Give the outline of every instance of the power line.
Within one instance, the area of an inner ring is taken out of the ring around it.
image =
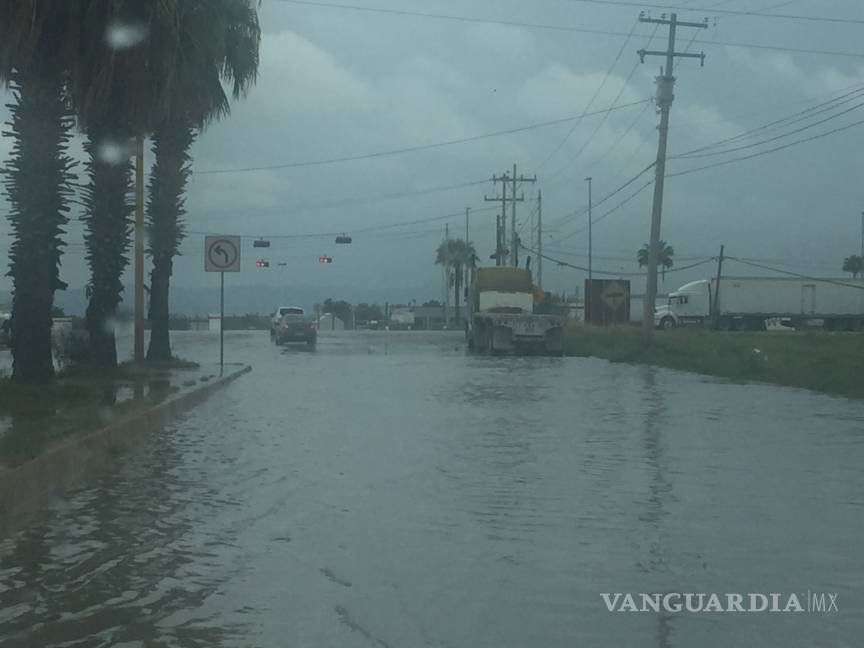
[[[312,7],[336,9],[431,19],[447,20],[471,23],[491,24],[527,28],[591,34],[609,36],[628,37],[626,32],[593,29],[559,25],[531,23],[492,19],[483,19],[464,16],[367,7],[334,3],[314,2],[303,0],[279,0],[284,3]],[[761,49],[765,50],[807,54],[860,58],[864,58],[864,53],[789,47],[740,42],[718,41],[714,40],[708,41],[696,40],[694,43],[718,45],[738,48]],[[650,5],[632,3],[632,6],[645,7]],[[744,13],[740,15],[752,15]]]
[[[602,118],[593,131],[574,157],[570,159],[572,164],[584,151],[606,122],[613,108],[617,107],[618,103],[633,77],[640,64],[635,63],[609,108],[604,114]],[[616,141],[611,147],[592,163],[592,167],[597,165],[617,147],[629,133],[641,117],[650,107],[651,103],[646,103],[643,108],[628,128]],[[564,165],[545,180],[548,187],[550,184],[550,178],[552,182],[568,169],[568,165]],[[656,24],[645,47],[650,46],[654,39],[660,26]]]
[[[326,209],[368,204],[455,190],[487,184],[488,179],[467,182],[385,194],[381,194],[355,198],[347,198],[317,203],[297,204],[287,205],[283,204],[253,209],[239,208],[221,209],[212,213],[228,213],[235,214],[239,211],[244,215],[252,215],[258,213],[313,211],[321,209]]]
[[[588,268],[570,263],[544,254],[540,254],[535,250],[520,244],[520,246],[527,251],[532,253],[560,266],[587,272]],[[592,272],[596,274],[621,277],[622,276],[646,276],[647,273],[639,272],[627,272],[617,271],[597,270],[592,268]],[[706,264],[716,260],[712,257],[700,261],[689,265],[676,268],[667,269],[665,273],[683,272]]]
[[[614,69],[620,60],[636,28],[640,22],[636,20],[630,30],[626,38],[622,44],[600,83],[583,111],[583,115],[589,111],[611,76]],[[554,150],[535,168],[534,173],[538,171],[563,148],[566,143],[575,131],[580,122],[575,122],[562,140]],[[623,92],[623,88],[611,105],[615,105]],[[628,82],[635,71],[635,65],[633,71],[628,78]],[[607,117],[609,113],[608,109],[605,113]]]
[[[748,155],[738,157],[707,165],[669,174],[665,177],[679,177],[722,166],[763,156],[787,149],[802,144],[824,138],[837,133],[845,131],[860,125],[864,124],[864,120],[861,120],[821,133],[794,141],[790,143]]]
[[[783,139],[831,121],[860,108],[864,107],[864,103],[860,103],[837,114],[782,134],[769,138],[731,148],[726,149],[719,151],[714,151],[695,154],[694,153],[671,156],[671,159],[695,159],[723,155],[759,146]]]
[[[327,2],[315,2],[304,0],[278,0],[283,3],[311,7],[335,9],[409,17],[455,21],[469,23],[489,24],[568,32],[584,33],[611,36],[628,36],[625,32],[612,31],[561,25],[533,23],[486,18],[479,18],[460,15],[435,13],[373,7]]]
[[[646,173],[654,168],[656,163],[652,162],[637,174],[604,196],[600,200],[593,202],[593,207],[597,207],[603,204],[635,182]],[[588,211],[587,207],[583,207],[564,215],[557,220],[557,224],[548,229],[554,230],[560,228],[563,223],[568,220],[584,214]]]
[[[724,257],[725,259],[738,262],[745,265],[762,269],[785,275],[792,276],[812,281],[821,282],[846,287],[864,290],[864,285],[847,283],[833,279],[814,277],[776,268],[734,257]]]
[[[628,204],[646,189],[654,184],[653,178],[641,186],[634,192],[617,204],[592,221],[592,226],[603,220],[612,214],[618,211]],[[559,243],[569,239],[585,231],[589,227],[586,225],[568,234],[557,239]]]
[[[195,175],[209,175],[252,172],[320,166],[398,155],[440,148],[535,130],[577,121],[604,112],[605,109],[574,116],[566,117],[519,127],[462,138],[448,140],[427,144],[380,151],[370,153],[324,159],[252,167],[200,170],[195,171]],[[648,103],[652,99],[644,99],[615,107],[616,111]]]
[[[860,98],[861,93],[864,92],[864,87],[859,87],[857,90],[798,112],[791,115],[748,130],[731,137],[720,140],[677,155],[678,158],[700,157],[699,153],[747,138],[763,131],[770,131],[801,122]],[[778,137],[788,136],[832,119],[830,118],[820,122],[816,122],[801,129],[792,131]],[[864,104],[859,104],[848,111],[841,112],[833,117],[840,116],[860,107]]]
[[[261,233],[249,234],[233,234],[246,238],[261,238],[277,240],[284,239],[308,239],[334,237],[346,232],[358,234],[381,231],[412,225],[458,218],[464,218],[464,211],[434,217],[430,217],[395,223],[376,225],[359,228],[343,228],[337,231],[295,234],[276,234],[266,235]],[[471,213],[485,212],[498,209],[487,207],[472,208]],[[209,231],[186,230],[188,234],[209,235],[215,232]]]
[[[762,10],[751,11],[722,9],[710,9],[710,13],[735,16],[740,16],[816,22],[822,22],[838,24],[848,24],[857,25],[864,24],[864,20],[859,19],[791,14],[777,14],[767,13]],[[677,6],[670,4],[640,2],[633,0],[569,0],[569,2],[613,6],[674,10]],[[705,11],[705,9],[684,9],[685,12]]]

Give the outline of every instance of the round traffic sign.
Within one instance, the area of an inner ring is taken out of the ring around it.
[[[233,267],[237,263],[239,252],[234,241],[227,238],[217,238],[211,242],[207,250],[207,256],[209,263],[219,270],[226,270]]]

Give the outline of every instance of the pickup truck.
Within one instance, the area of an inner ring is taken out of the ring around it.
[[[315,349],[317,342],[317,326],[315,320],[306,316],[303,309],[291,308],[288,312],[281,316],[273,334],[274,340],[277,345],[282,345],[292,343],[304,343],[309,349]]]

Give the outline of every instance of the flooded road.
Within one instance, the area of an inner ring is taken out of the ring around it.
[[[398,648],[478,648],[608,646],[860,646],[864,631],[864,403],[771,386],[730,384],[681,373],[587,359],[466,357],[460,334],[357,332],[321,336],[317,353],[272,347],[265,332],[226,334],[226,360],[253,363],[254,371],[118,460],[13,537],[0,541],[0,646],[190,646]],[[601,592],[796,593],[836,592],[838,611],[830,613],[608,613]],[[219,356],[216,336],[188,332],[176,337],[176,354],[208,363]]]

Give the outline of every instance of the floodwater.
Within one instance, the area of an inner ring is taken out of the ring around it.
[[[764,385],[735,385],[682,373],[588,359],[467,357],[458,333],[363,332],[322,335],[317,352],[273,347],[264,332],[226,333],[226,360],[252,363],[254,371],[124,455],[0,545],[0,646],[205,646],[358,648],[667,647],[861,646],[864,626],[864,403]],[[799,593],[809,592],[836,593],[837,612],[817,613],[608,612],[600,593]],[[209,363],[219,357],[215,335],[187,332],[176,337],[177,354]]]

